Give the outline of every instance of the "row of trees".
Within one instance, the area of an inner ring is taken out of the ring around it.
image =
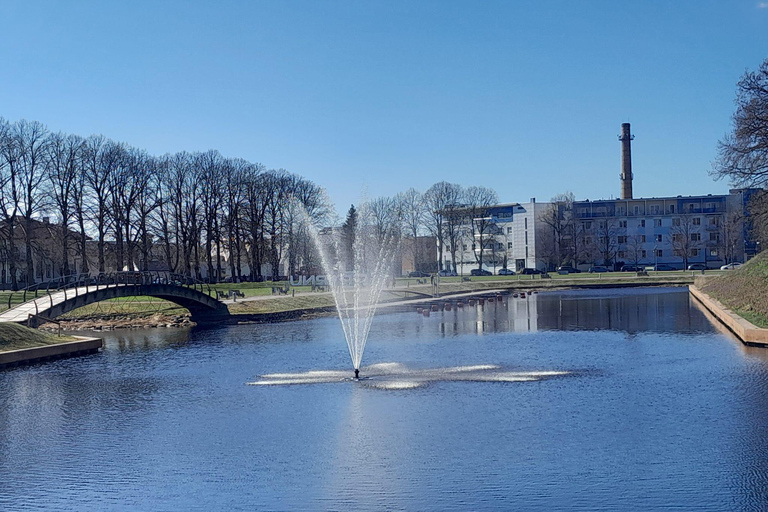
[[[485,247],[494,246],[494,225],[487,213],[490,207],[498,203],[498,195],[493,189],[479,186],[467,186],[441,181],[433,185],[423,193],[411,188],[393,197],[378,197],[370,201],[372,227],[381,239],[386,238],[393,229],[398,230],[402,237],[404,250],[410,252],[418,270],[431,271],[442,270],[445,252],[450,254],[452,269],[456,270],[463,245],[470,244]],[[433,236],[437,242],[437,259],[430,255],[434,249],[418,243],[419,236]],[[483,264],[483,251],[473,251],[479,269]]]
[[[35,277],[35,253],[42,250],[40,242],[33,238],[38,217],[53,216],[58,234],[58,255],[46,255],[54,260],[59,274],[129,269],[148,270],[152,261],[161,260],[172,271],[202,278],[204,265],[208,279],[217,280],[224,274],[224,258],[228,255],[232,262],[232,277],[258,279],[266,262],[274,275],[286,260],[291,271],[312,261],[313,253],[305,226],[300,222],[304,208],[311,218],[320,222],[330,214],[329,204],[321,188],[310,181],[282,169],[269,171],[263,165],[238,158],[225,158],[217,151],[168,154],[159,157],[100,135],[84,138],[74,134],[52,133],[42,123],[23,120],[13,123],[0,119],[0,257],[6,265],[12,286],[32,283]],[[95,262],[89,259],[88,237],[96,241]],[[241,262],[247,262],[249,275],[244,274]]]

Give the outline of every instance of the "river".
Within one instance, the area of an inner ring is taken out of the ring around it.
[[[100,354],[0,372],[0,510],[606,510],[759,510],[768,508],[768,351],[745,347],[713,325],[680,288],[550,292],[422,317],[413,311],[376,316],[358,382],[331,375],[312,384],[251,386],[273,374],[288,374],[287,381],[314,371],[339,371],[352,374],[338,318],[185,330],[158,329],[104,333],[106,347]],[[381,383],[414,383],[406,389]]]

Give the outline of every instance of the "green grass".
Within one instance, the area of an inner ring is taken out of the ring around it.
[[[719,301],[736,313],[757,326],[763,328],[768,328],[768,251],[753,258],[737,270],[725,271],[723,276],[705,278],[697,281],[697,285],[705,292]]]
[[[49,345],[70,341],[74,341],[76,338],[69,336],[63,336],[61,337],[13,323],[0,323],[0,351],[16,350]]]
[[[335,304],[332,296],[326,294],[321,295],[312,295],[292,297],[288,296],[267,300],[240,302],[229,305],[229,310],[231,314],[255,314],[276,313],[299,310],[311,309],[329,307]]]

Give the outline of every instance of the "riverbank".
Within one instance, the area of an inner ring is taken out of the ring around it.
[[[658,273],[647,276],[638,276],[631,274],[610,273],[593,275],[581,274],[554,277],[547,279],[540,276],[513,276],[509,278],[473,278],[469,281],[455,280],[442,280],[437,288],[438,299],[469,293],[488,293],[492,290],[513,293],[518,291],[615,288],[661,286],[684,286],[694,283],[694,273]],[[187,311],[172,303],[152,298],[132,298],[111,302],[109,306],[94,304],[59,317],[63,329],[70,331],[107,331],[113,329],[136,329],[166,327],[187,327],[194,325]],[[288,295],[271,295],[255,294],[234,300],[226,300],[231,316],[228,323],[263,323],[315,318],[336,315],[333,296],[327,292],[298,291]],[[430,283],[418,284],[414,282],[399,283],[397,288],[385,290],[382,296],[384,303],[406,304],[411,300],[415,305],[419,299],[411,296],[432,297],[433,287]],[[49,330],[56,327],[48,323],[42,329]]]
[[[33,363],[38,361],[68,357],[96,352],[102,345],[102,339],[67,336],[57,336],[38,330],[11,323],[0,323],[0,368]]]
[[[696,287],[706,294],[720,302],[726,307],[756,326],[760,328],[768,328],[768,252],[758,255],[736,270],[729,271],[727,275],[715,276],[706,276],[698,277],[695,282]]]
[[[730,310],[724,305],[700,290],[693,284],[689,289],[690,294],[709,312],[715,317],[714,321],[718,321],[724,325],[744,343],[748,345],[763,346],[768,346],[768,329],[759,328],[739,315]]]

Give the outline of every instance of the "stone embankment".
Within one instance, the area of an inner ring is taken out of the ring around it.
[[[739,338],[744,343],[749,345],[768,346],[768,329],[759,328],[718,301],[700,290],[694,285],[689,287],[690,294],[718,320]]]

